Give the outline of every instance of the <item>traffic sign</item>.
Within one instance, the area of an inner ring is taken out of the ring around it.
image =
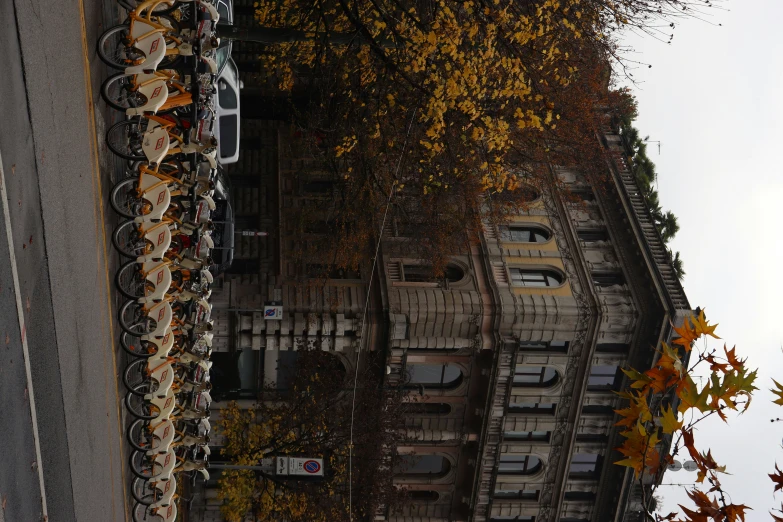
[[[289,457],[278,456],[276,459],[276,475],[289,475]]]
[[[318,458],[314,459],[302,458],[297,458],[291,457],[289,460],[289,474],[297,476],[323,476],[323,459]]]
[[[283,306],[264,306],[264,320],[282,320],[283,314]]]
[[[675,472],[681,470],[683,466],[681,462],[677,460],[673,460],[667,467],[668,470],[671,471]]]

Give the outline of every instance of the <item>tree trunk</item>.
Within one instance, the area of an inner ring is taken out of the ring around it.
[[[233,40],[259,43],[269,45],[314,41],[321,41],[330,45],[348,45],[356,43],[368,44],[359,32],[343,33],[316,33],[286,28],[278,28],[257,26],[253,27],[245,27],[218,23],[217,34],[219,38]],[[391,48],[404,47],[404,44],[387,39],[374,42],[378,47],[386,49]]]
[[[348,45],[361,39],[358,33],[315,33],[285,28],[260,27],[243,27],[219,23],[217,28],[218,38],[224,39],[246,41],[272,45],[277,44],[324,40],[333,45]]]

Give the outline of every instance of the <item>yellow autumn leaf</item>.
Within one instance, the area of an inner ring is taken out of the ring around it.
[[[680,429],[683,425],[683,421],[678,421],[671,406],[667,409],[665,406],[661,411],[663,416],[660,419],[664,434],[671,434],[675,431]]]

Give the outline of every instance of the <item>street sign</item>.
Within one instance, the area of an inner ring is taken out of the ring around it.
[[[283,316],[283,306],[264,306],[264,320],[282,320]]]
[[[293,458],[290,459],[289,475],[302,476],[323,476],[323,459]]]
[[[289,475],[289,457],[285,457],[278,456],[276,459],[276,475]]]

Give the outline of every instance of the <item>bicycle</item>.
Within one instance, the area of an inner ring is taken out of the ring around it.
[[[201,154],[209,163],[211,168],[217,168],[216,160],[217,140],[212,136],[207,136],[204,142],[187,138],[191,138],[181,121],[173,115],[158,116],[154,115],[137,116],[118,122],[110,127],[106,133],[106,144],[115,155],[130,161],[144,161],[148,164],[153,166],[162,162],[165,157],[180,154]],[[193,134],[198,138],[199,134],[194,132]]]

